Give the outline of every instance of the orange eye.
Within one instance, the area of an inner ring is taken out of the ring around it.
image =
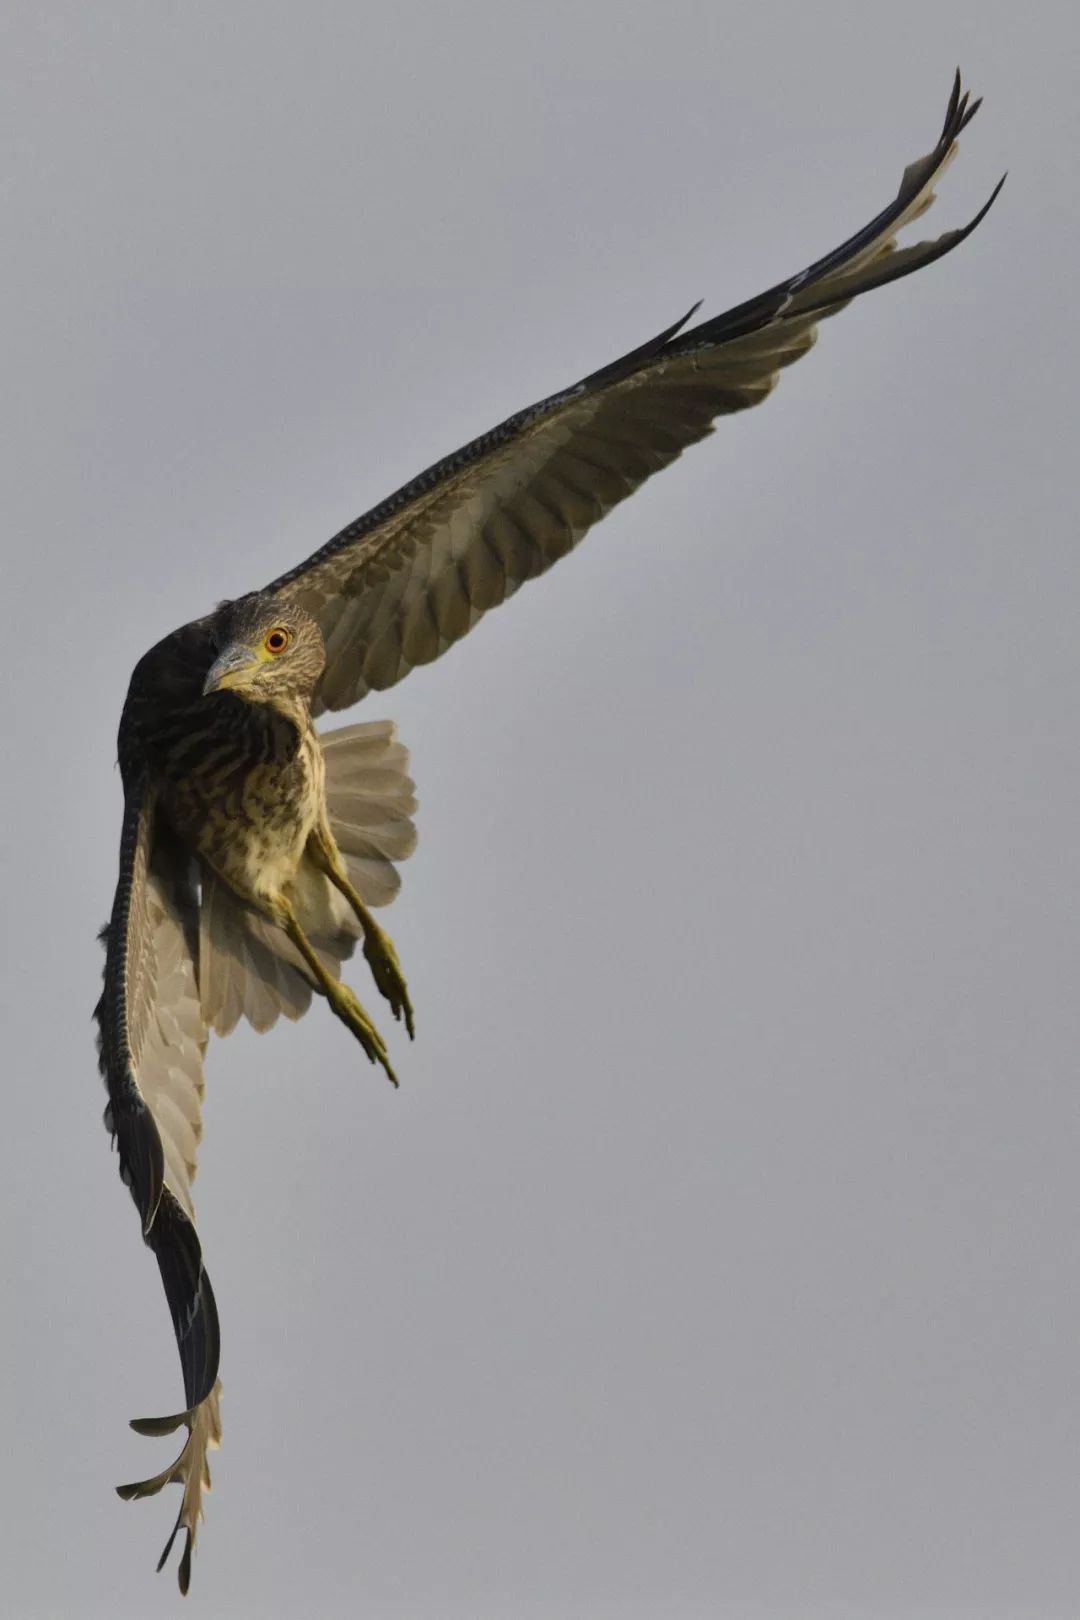
[[[290,638],[289,633],[284,627],[279,626],[270,630],[265,637],[264,646],[270,654],[277,655],[283,652],[289,643]]]

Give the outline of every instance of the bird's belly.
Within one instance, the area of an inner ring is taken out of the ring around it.
[[[292,760],[236,763],[221,772],[195,774],[172,785],[168,797],[171,820],[200,856],[240,895],[259,902],[281,893],[295,877],[309,836],[318,821],[321,783],[309,750],[302,747]]]
[[[270,767],[263,767],[249,776],[240,798],[240,815],[231,821],[230,834],[222,844],[219,840],[207,855],[223,877],[242,893],[266,898],[279,893],[294,879],[309,835],[317,820],[317,807],[310,794],[299,798],[280,790]]]

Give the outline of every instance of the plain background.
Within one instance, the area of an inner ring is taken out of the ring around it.
[[[321,1007],[296,1026],[211,1046],[198,1215],[223,1317],[224,1430],[189,1605],[198,1616],[611,1620],[1075,1616],[1080,1610],[1077,1229],[1077,550],[1075,523],[1077,13],[1065,4],[553,4],[542,5],[8,4],[3,31],[4,1014],[2,1610],[18,1619],[175,1613],[175,1576],[152,1573],[176,1500],[123,1506],[111,1489],[172,1455],[124,1425],[179,1404],[180,1376],[159,1281],[104,1135],[90,1024],[120,825],[114,732],[133,661],[172,626],[272,577],[439,454],[641,340],[703,295],[714,312],[807,263],[877,211],[938,132],[955,61],[986,101],[932,214],[934,230],[969,218],[1007,165],[1012,176],[995,211],[961,253],[841,315],[763,409],[728,422],[442,662],[360,712],[398,717],[419,785],[421,845],[389,914],[418,1008],[418,1043],[392,1043],[405,1085],[396,1096]]]

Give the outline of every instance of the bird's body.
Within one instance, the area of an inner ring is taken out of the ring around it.
[[[153,648],[137,665],[121,724],[119,751],[126,770],[143,766],[150,772],[171,826],[238,896],[264,903],[295,879],[310,835],[324,813],[325,770],[307,699],[298,694],[270,703],[250,703],[228,689],[204,696],[203,687],[225,627],[225,610],[193,626],[182,627]]]
[[[395,950],[370,913],[399,887],[395,865],[412,850],[414,801],[404,750],[385,721],[317,733],[314,720],[393,684],[458,641],[482,616],[571,550],[589,528],[657,471],[712,432],[717,417],[758,404],[814,342],[817,324],[856,298],[939,259],[972,232],[998,192],[964,229],[901,248],[896,235],[931,204],[934,187],[974,111],[956,79],[941,134],[931,152],[905,169],[897,197],[843,245],[755,298],[685,331],[688,316],[611,364],[516,414],[420,475],[277,580],[168,635],[139,660],[119,727],[124,800],[119,879],[106,938],[105,986],[97,1011],[109,1127],[165,1286],[184,1372],[185,1411],[135,1425],[150,1435],[188,1427],[181,1456],[158,1476],[120,1490],[127,1497],[151,1495],[173,1480],[184,1489],[176,1527],[186,1532],[179,1582],[186,1591],[210,1448],[219,1440],[219,1320],[195,1227],[191,1191],[201,1127],[204,1055],[210,1030],[225,1035],[242,1016],[262,1031],[283,1015],[298,1018],[318,994],[394,1080],[385,1042],[339,973],[358,941],[380,992],[413,1034],[412,1010]]]
[[[316,735],[308,717],[299,725],[273,715],[259,715],[254,726],[232,712],[222,718],[215,730],[216,746],[210,746],[202,759],[194,761],[196,772],[171,782],[164,802],[170,819],[191,841],[196,850],[236,894],[264,903],[295,883],[309,839],[318,824],[322,810],[325,773]],[[234,711],[247,706],[223,694],[222,706]]]

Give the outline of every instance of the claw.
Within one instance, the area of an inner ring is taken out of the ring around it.
[[[365,934],[363,951],[378,989],[390,1005],[396,1020],[400,1021],[403,1017],[410,1039],[415,1039],[414,1015],[406,984],[392,941],[373,923]]]
[[[394,945],[387,934],[381,929],[351,881],[328,833],[328,846],[321,851],[322,866],[331,881],[348,901],[361,925],[363,936],[363,953],[368,963],[377,987],[390,1005],[396,1020],[404,1020],[410,1039],[415,1039],[414,1017],[406,983]]]
[[[328,1000],[333,1011],[354,1034],[373,1063],[381,1064],[392,1084],[397,1087],[398,1081],[389,1060],[386,1046],[379,1032],[351,989],[331,974],[304,932],[287,897],[283,897],[278,901],[281,923],[289,938],[299,951],[318,989]],[[355,905],[363,907],[357,895]]]
[[[378,1030],[352,990],[339,982],[328,996],[333,1010],[357,1038],[371,1061],[381,1065],[395,1088],[400,1084],[390,1061],[386,1046]]]

